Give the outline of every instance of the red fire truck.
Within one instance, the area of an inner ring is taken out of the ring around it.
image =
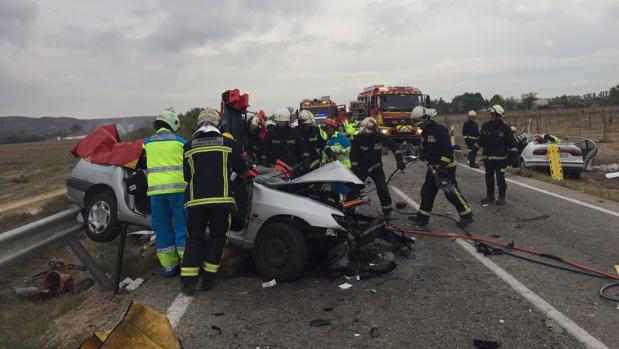
[[[323,96],[319,99],[304,99],[300,104],[299,111],[306,109],[313,113],[318,124],[321,125],[324,123],[324,119],[329,118],[334,118],[338,124],[343,124],[346,118],[346,109],[345,105],[338,105],[331,100],[329,96]]]
[[[361,120],[368,116],[374,117],[378,122],[381,132],[391,137],[396,141],[410,143],[418,145],[421,138],[421,129],[412,126],[410,120],[410,114],[413,108],[418,105],[429,106],[430,98],[428,95],[423,95],[419,89],[412,87],[375,85],[364,89],[358,96],[357,101],[350,102],[350,112],[354,119]]]

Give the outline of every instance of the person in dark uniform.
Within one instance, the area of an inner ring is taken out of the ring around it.
[[[421,203],[417,214],[408,218],[416,222],[418,226],[426,226],[429,220],[436,195],[439,189],[443,191],[448,201],[457,209],[460,219],[456,224],[460,227],[464,227],[472,223],[472,209],[459,190],[456,178],[456,167],[449,132],[447,128],[433,121],[432,117],[436,115],[436,110],[418,106],[410,113],[413,125],[423,128],[420,158],[428,164],[424,183],[421,189]]]
[[[274,120],[277,125],[274,129],[268,131],[264,144],[264,150],[261,157],[263,163],[270,164],[275,164],[277,160],[281,160],[289,166],[292,167],[302,163],[304,168],[309,168],[309,154],[305,146],[305,143],[299,131],[289,126],[290,122],[290,113],[287,108],[283,107],[275,111]]]
[[[360,123],[360,132],[353,138],[352,143],[350,157],[352,171],[364,182],[369,177],[373,179],[380,202],[384,220],[388,222],[390,220],[392,208],[392,202],[389,190],[386,181],[382,160],[382,151],[383,147],[388,147],[393,153],[395,157],[398,169],[405,170],[405,165],[401,151],[393,140],[378,131],[378,125],[375,119],[371,117],[367,117]],[[357,197],[364,185],[359,185],[352,188],[350,194],[351,199]]]
[[[487,185],[486,198],[482,199],[482,204],[489,204],[495,202],[495,175],[499,192],[498,199],[496,199],[496,205],[505,205],[506,190],[505,171],[506,173],[510,164],[517,166],[518,158],[518,151],[512,131],[509,125],[505,124],[502,119],[505,112],[503,108],[499,105],[494,105],[488,109],[491,119],[482,125],[480,136],[475,146],[477,148],[483,148],[482,160],[484,161],[486,187]]]
[[[305,143],[306,149],[309,154],[309,167],[304,171],[309,172],[321,167],[322,157],[322,152],[326,145],[325,139],[321,136],[320,131],[316,125],[315,118],[312,112],[308,110],[302,110],[299,114],[298,119],[299,125],[298,129],[302,136]]]
[[[478,123],[475,121],[476,117],[476,112],[472,110],[468,112],[468,120],[463,124],[462,133],[464,140],[468,150],[468,163],[471,168],[480,168],[476,162],[477,149],[475,145],[478,139],[480,132]]]
[[[187,183],[185,207],[188,213],[188,232],[181,270],[182,292],[189,296],[193,294],[201,271],[203,276],[202,290],[211,290],[214,286],[214,280],[223,256],[223,251],[227,241],[227,234],[230,228],[230,212],[235,203],[234,199],[230,194],[229,176],[233,171],[245,177],[249,174],[248,167],[242,158],[237,145],[234,141],[222,135],[219,129],[221,118],[216,110],[208,108],[200,113],[197,121],[198,129],[184,147],[184,157],[183,168],[184,178]],[[209,239],[206,243],[205,234],[208,226],[209,232]]]
[[[249,123],[248,136],[247,149],[247,153],[250,159],[254,162],[258,162],[262,154],[264,140],[266,137],[266,127],[263,120],[265,120],[258,114],[256,114],[250,118]]]

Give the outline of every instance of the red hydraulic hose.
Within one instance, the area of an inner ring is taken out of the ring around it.
[[[619,276],[608,273],[585,266],[575,262],[552,255],[529,249],[514,246],[498,241],[477,237],[460,234],[437,232],[420,231],[420,230],[402,228],[390,226],[385,229],[387,229],[393,232],[398,232],[411,235],[446,238],[457,238],[465,240],[481,242],[502,247],[505,248],[542,257],[550,258],[581,270],[600,275],[613,280],[619,280]]]

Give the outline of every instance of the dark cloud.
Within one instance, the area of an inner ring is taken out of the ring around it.
[[[31,33],[31,27],[36,17],[37,11],[37,7],[35,3],[31,1],[9,0],[2,0],[0,3],[0,44],[5,42],[18,47],[26,47],[28,44],[28,39]]]

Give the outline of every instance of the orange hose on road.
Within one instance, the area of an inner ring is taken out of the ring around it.
[[[563,258],[529,249],[514,246],[497,241],[484,238],[477,237],[460,234],[447,233],[422,231],[413,229],[400,228],[398,227],[390,226],[385,228],[394,232],[397,232],[412,235],[434,237],[460,239],[485,243],[498,246],[509,249],[542,257],[550,258],[581,270],[600,275],[613,280],[619,280],[619,276],[597,270]]]

